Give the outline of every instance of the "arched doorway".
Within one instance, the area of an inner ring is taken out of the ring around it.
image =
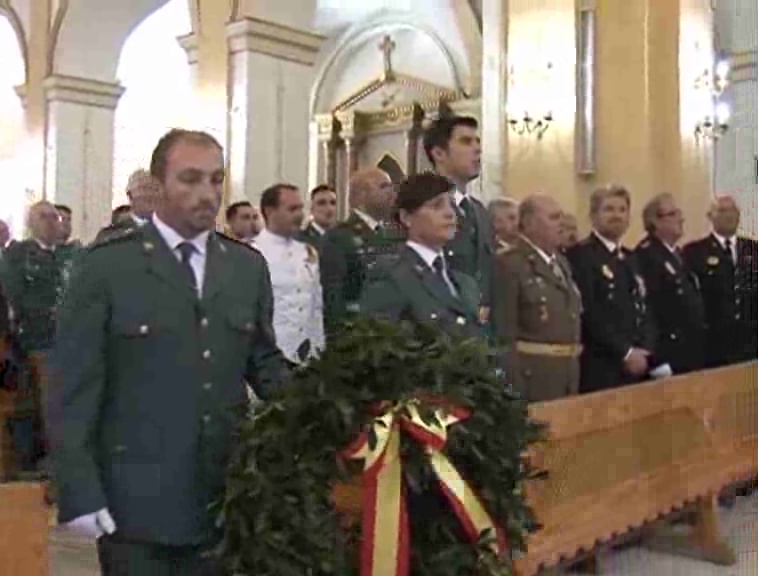
[[[7,16],[0,9],[0,86],[0,184],[2,188],[2,202],[0,202],[0,218],[6,222],[15,237],[20,237],[25,227],[24,219],[28,184],[29,180],[25,168],[25,115],[21,101],[15,91],[16,87],[25,84],[25,64],[17,33]]]
[[[170,128],[185,126],[189,117],[192,94],[190,71],[185,52],[176,39],[191,32],[191,19],[186,0],[171,0],[143,21],[131,34],[124,45],[119,62],[117,77],[126,90],[119,103],[115,117],[114,168],[114,190],[112,202],[114,206],[126,203],[125,188],[129,175],[136,169],[149,167],[150,155],[159,138]]]

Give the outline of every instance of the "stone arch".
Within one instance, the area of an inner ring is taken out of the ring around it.
[[[152,150],[160,137],[170,128],[187,125],[192,98],[192,87],[190,66],[184,49],[177,43],[177,38],[187,34],[192,26],[191,8],[185,0],[170,0],[146,18],[133,30],[125,41],[119,60],[117,75],[125,90],[116,109],[114,123],[113,205],[126,203],[125,186],[129,176],[136,169],[147,168]],[[150,58],[150,66],[144,66],[145,58]]]
[[[150,15],[166,4],[168,0],[133,0],[118,2],[105,2],[101,0],[78,0],[74,2],[66,2],[67,8],[62,18],[53,50],[52,69],[55,74],[111,82],[115,81],[119,59],[124,43],[134,29]]]
[[[5,18],[15,34],[21,59],[23,63],[25,78],[28,72],[28,46],[22,22],[17,12],[11,5],[7,5],[0,1],[0,19]],[[26,77],[23,82],[25,83]]]
[[[406,12],[381,10],[352,26],[342,34],[328,43],[316,64],[315,79],[311,94],[310,109],[311,115],[326,112],[328,104],[323,101],[324,88],[334,82],[344,64],[351,56],[353,50],[373,38],[393,30],[413,30],[429,38],[444,56],[457,88],[467,92],[466,88],[470,71],[469,55],[462,56],[453,52],[445,39],[430,23],[421,21],[413,12]]]

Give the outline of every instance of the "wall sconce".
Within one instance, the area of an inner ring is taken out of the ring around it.
[[[695,125],[695,136],[698,140],[702,139],[717,140],[728,130],[729,125],[730,111],[728,105],[722,101],[715,106],[715,113],[712,117],[709,115]]]
[[[694,85],[695,89],[704,95],[706,103],[706,111],[701,120],[696,123],[694,133],[697,140],[703,139],[717,140],[728,130],[730,114],[730,109],[726,102],[721,101],[721,97],[728,85],[729,67],[728,61],[722,60],[710,69],[706,68],[696,79]]]
[[[510,84],[507,109],[507,120],[513,132],[519,135],[534,134],[539,140],[549,128],[554,119],[552,110],[543,99],[553,93],[552,79],[553,73],[553,65],[550,61],[542,66],[519,70],[518,80],[513,66],[511,66],[509,74]],[[523,110],[523,113],[517,113],[513,110]]]
[[[508,115],[508,122],[514,132],[519,135],[530,134],[535,134],[539,140],[543,135],[548,129],[553,120],[552,113],[548,112],[541,117],[537,118],[533,118],[528,111],[524,111],[523,115],[519,117]]]

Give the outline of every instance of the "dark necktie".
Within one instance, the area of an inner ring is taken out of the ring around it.
[[[558,279],[563,286],[567,285],[566,277],[556,257],[551,258],[550,266],[553,273]]]
[[[472,218],[472,207],[471,202],[468,196],[463,196],[458,206],[462,213],[465,218]]]
[[[730,261],[734,264],[734,257],[732,248],[733,246],[732,241],[728,238],[726,238],[724,243],[724,247]]]
[[[446,266],[444,260],[441,256],[437,256],[433,262],[433,268],[435,272],[444,283],[453,295],[457,297],[457,292],[455,288],[452,284],[446,272]]]
[[[191,265],[191,259],[196,250],[195,246],[189,242],[182,242],[176,248],[179,252],[181,256],[180,264],[184,274],[191,287],[195,290],[197,290],[197,281],[194,270]]]

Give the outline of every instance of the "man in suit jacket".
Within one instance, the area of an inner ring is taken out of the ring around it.
[[[452,268],[474,278],[477,282],[481,293],[479,316],[484,323],[489,317],[491,279],[494,251],[494,237],[488,211],[480,201],[469,194],[468,184],[479,176],[481,167],[481,147],[477,121],[471,117],[443,117],[430,124],[424,135],[424,145],[425,153],[437,172],[454,183],[453,196],[458,218],[457,234],[446,244],[446,258]]]
[[[643,222],[648,235],[638,246],[635,253],[647,290],[647,299],[658,330],[658,344],[656,355],[659,361],[668,363],[675,374],[679,374],[694,371],[703,367],[705,336],[705,314],[697,278],[689,269],[683,261],[677,244],[683,234],[684,220],[680,209],[671,194],[660,194],[652,199],[643,209]]]
[[[706,344],[707,366],[715,367],[758,359],[758,243],[754,240],[737,236],[740,218],[740,211],[734,199],[728,196],[715,199],[708,214],[713,227],[712,233],[703,239],[688,244],[683,251],[684,260],[699,279],[704,302],[707,327]]]
[[[451,201],[452,182],[443,177],[428,172],[410,177],[400,185],[397,199],[398,217],[408,232],[408,238],[398,260],[390,267],[377,273],[366,286],[361,299],[361,313],[392,321],[406,320],[437,325],[442,330],[478,337],[484,336],[478,319],[479,291],[476,283],[472,278],[449,267],[443,248],[456,232],[456,213]]]
[[[137,169],[129,178],[127,185],[127,194],[132,208],[130,217],[121,219],[107,226],[99,231],[94,242],[100,242],[114,236],[118,236],[122,233],[139,227],[148,222],[156,208],[158,197],[158,185],[150,173],[143,169]]]
[[[285,376],[284,360],[275,343],[272,322],[272,291],[266,262],[256,250],[214,232],[214,226],[222,195],[224,164],[221,146],[209,134],[174,129],[161,139],[152,155],[151,172],[160,184],[161,205],[149,223],[92,247],[78,266],[60,320],[60,330],[50,366],[56,394],[51,411],[61,523],[97,538],[102,574],[133,576],[152,574],[217,574],[205,552],[218,541],[214,519],[207,506],[223,495],[226,465],[234,446],[234,408],[247,400],[246,380],[262,398]]]
[[[579,359],[581,351],[580,319],[581,315],[581,298],[567,261],[560,252],[562,221],[562,210],[555,200],[546,196],[532,196],[520,203],[519,218],[522,235],[512,246],[499,252],[495,262],[492,295],[492,321],[498,343],[505,347],[506,360],[505,367],[515,390],[530,402],[551,400],[579,393]]]
[[[403,232],[389,221],[395,196],[394,187],[388,175],[380,169],[372,168],[355,172],[351,178],[349,196],[351,212],[346,221],[339,224],[324,236],[321,246],[321,279],[324,301],[324,323],[328,335],[333,334],[338,324],[347,314],[360,312],[360,296],[365,280],[376,268],[388,265],[397,258],[403,239]]]
[[[313,189],[310,194],[311,218],[307,225],[302,231],[300,236],[300,240],[309,244],[318,250],[320,250],[322,240],[327,231],[332,229],[337,223],[337,204],[338,200],[337,193],[329,186],[325,184],[321,184]]]
[[[590,213],[593,229],[591,234],[568,252],[568,257],[581,293],[583,305],[581,373],[580,392],[590,392],[639,382],[647,378],[650,371],[659,367],[653,356],[655,349],[655,328],[646,300],[646,286],[631,252],[620,244],[629,225],[630,195],[624,187],[610,186],[593,191],[590,201]]]

